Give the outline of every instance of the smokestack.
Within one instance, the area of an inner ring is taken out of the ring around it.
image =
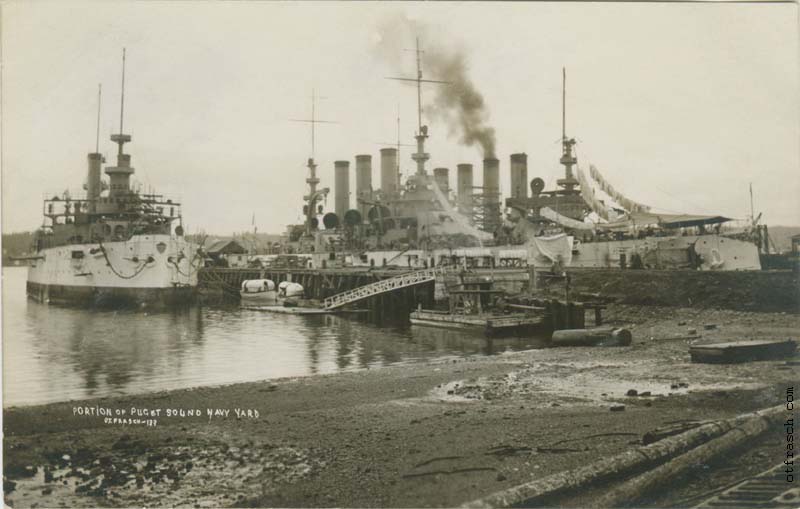
[[[436,183],[441,191],[446,195],[449,193],[449,168],[439,167],[434,169],[434,178]]]
[[[457,195],[459,212],[467,216],[472,216],[473,210],[473,200],[472,196],[473,192],[473,164],[457,164]]]
[[[381,156],[381,191],[385,194],[393,194],[399,192],[398,161],[398,152],[396,148],[384,148],[380,150]]]
[[[515,154],[511,154],[510,159],[511,195],[512,198],[528,198],[527,155],[524,153],[517,153]]]
[[[90,202],[89,209],[90,212],[96,212],[96,200],[99,198],[101,190],[101,168],[103,160],[101,153],[88,153],[88,160],[87,193],[87,198]]]
[[[357,209],[361,212],[362,217],[366,217],[367,212],[371,205],[361,202],[360,200],[372,201],[372,155],[356,155],[356,185]]]
[[[499,160],[495,158],[485,158],[483,162],[483,184],[484,220],[483,229],[486,231],[493,231],[499,226],[501,221],[500,208],[499,168]]]
[[[335,212],[341,221],[347,211],[350,207],[349,200],[350,187],[349,180],[349,161],[335,161],[334,178],[335,188],[334,186],[335,206]]]

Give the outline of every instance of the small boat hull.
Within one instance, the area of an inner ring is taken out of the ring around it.
[[[271,290],[272,291],[254,292],[240,292],[240,301],[243,306],[258,306],[277,305],[279,304],[277,291]]]
[[[794,355],[798,345],[790,339],[783,341],[746,341],[690,346],[690,353],[692,362],[701,363],[717,363],[721,364],[738,363],[753,361],[782,359]]]
[[[535,316],[524,314],[500,315],[463,315],[432,311],[419,310],[411,313],[410,318],[411,324],[417,326],[434,327],[477,332],[490,336],[524,335],[533,333],[541,329],[545,321],[545,316]]]

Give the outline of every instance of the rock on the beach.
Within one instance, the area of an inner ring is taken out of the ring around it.
[[[614,405],[610,407],[610,411],[615,412],[620,412],[625,411],[626,406],[621,404],[619,405]]]

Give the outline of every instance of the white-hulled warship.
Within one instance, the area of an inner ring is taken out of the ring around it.
[[[500,190],[500,165],[493,148],[484,148],[482,187],[473,185],[473,164],[458,164],[455,190],[450,185],[449,168],[434,168],[432,176],[425,167],[431,156],[424,149],[430,130],[422,122],[422,84],[431,83],[463,89],[464,83],[423,79],[419,45],[417,40],[415,77],[388,78],[417,84],[416,152],[411,155],[417,170],[401,183],[399,126],[397,147],[380,150],[380,188],[372,187],[372,155],[355,155],[356,207],[351,209],[349,160],[334,161],[334,211],[324,214],[319,201],[330,189],[318,190],[317,163],[309,158],[309,192],[304,198],[304,224],[289,225],[285,236],[290,253],[307,253],[312,267],[337,265],[406,266],[411,267],[458,263],[476,267],[565,266],[595,268],[628,267],[646,269],[759,270],[761,266],[759,251],[766,240],[766,227],[739,234],[723,231],[721,225],[732,220],[719,215],[665,214],[628,198],[611,186],[593,165],[584,173],[573,150],[577,140],[566,135],[566,69],[563,73],[561,153],[559,162],[564,168],[564,178],[558,179],[554,190],[545,190],[545,181],[537,177],[528,182],[527,154],[510,154],[510,195],[503,202]],[[311,117],[312,141],[314,124],[319,121]]]
[[[99,108],[98,113],[98,138],[94,152],[88,154],[88,172],[85,197],[76,198],[67,193],[44,200],[44,224],[36,233],[27,279],[27,295],[39,302],[97,306],[112,305],[139,305],[156,306],[180,304],[194,300],[197,284],[197,272],[204,262],[198,246],[185,239],[179,203],[158,194],[140,192],[132,187],[130,179],[134,172],[130,155],[123,152],[124,144],[133,139],[123,131],[124,103],[125,54],[123,49],[122,86],[119,133],[110,137],[118,146],[116,166],[106,166],[107,182],[101,178],[101,167],[105,161],[99,150]]]

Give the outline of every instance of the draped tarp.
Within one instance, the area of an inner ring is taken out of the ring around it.
[[[604,192],[617,202],[621,206],[629,212],[650,212],[650,207],[631,200],[623,195],[611,186],[597,169],[592,165],[590,165],[590,174],[592,178]]]
[[[600,200],[595,197],[593,188],[579,166],[577,169],[577,175],[580,185],[581,196],[593,212],[594,212],[603,219],[608,220],[608,211],[605,205]]]
[[[556,223],[569,228],[581,230],[593,230],[595,225],[582,222],[562,215],[553,210],[548,207],[542,207],[539,212],[540,215]]]
[[[557,261],[564,266],[570,265],[572,260],[572,253],[573,237],[563,234],[550,236],[530,237],[526,244],[526,249],[528,253],[528,261],[529,265],[540,266],[548,266]]]
[[[678,214],[652,213],[639,212],[629,214],[627,218],[623,220],[610,223],[598,224],[597,227],[607,229],[622,229],[631,227],[656,226],[671,228],[686,227],[718,224],[732,220],[722,216]]]
[[[470,235],[476,237],[480,242],[489,240],[493,238],[493,234],[480,230],[472,225],[467,218],[452,207],[447,198],[440,189],[435,180],[431,180],[431,185],[437,200],[442,209],[443,213],[452,219],[460,228],[464,234]]]

